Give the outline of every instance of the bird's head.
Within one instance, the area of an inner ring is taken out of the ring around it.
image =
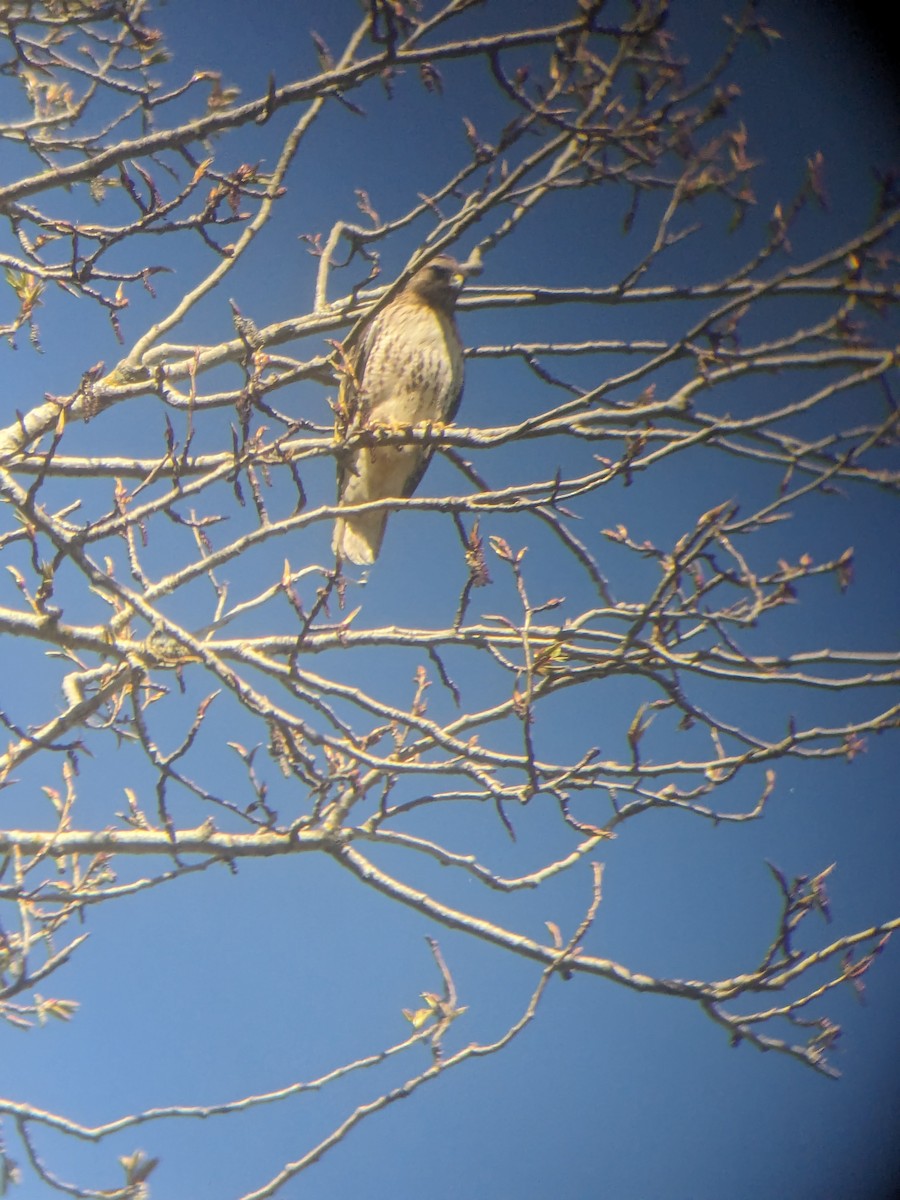
[[[414,274],[407,285],[407,290],[414,292],[432,306],[451,311],[469,272],[467,268],[448,255],[438,255]]]

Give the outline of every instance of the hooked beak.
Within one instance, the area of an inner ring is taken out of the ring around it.
[[[469,259],[466,263],[460,264],[452,277],[453,286],[458,289],[462,287],[468,278],[481,274],[484,267],[479,257]]]

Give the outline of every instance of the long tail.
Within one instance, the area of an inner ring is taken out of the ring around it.
[[[386,526],[387,514],[383,512],[371,512],[345,518],[338,518],[335,523],[332,545],[333,550],[336,555],[356,564],[362,565],[374,563],[380,550]]]

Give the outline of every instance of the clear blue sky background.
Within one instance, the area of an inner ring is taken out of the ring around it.
[[[381,1197],[603,1200],[887,1200],[898,1164],[900,954],[894,946],[868,975],[865,1006],[848,990],[830,998],[827,1010],[846,1030],[834,1060],[844,1077],[833,1083],[780,1056],[736,1048],[692,1006],[578,978],[549,989],[538,1022],[504,1053],[456,1072],[370,1121],[283,1193],[286,1199]],[[424,937],[435,930],[311,856],[299,860],[245,863],[235,877],[213,872],[90,914],[90,940],[47,990],[82,1002],[76,1021],[29,1033],[0,1029],[4,1094],[92,1122],[151,1105],[212,1103],[310,1078],[404,1036],[402,1010],[437,983]],[[665,812],[634,823],[604,850],[606,896],[588,948],[653,974],[712,979],[751,966],[768,946],[779,906],[764,859],[795,876],[838,864],[830,883],[835,937],[897,914],[899,898],[896,753],[880,742],[853,762],[780,768],[777,793],[763,822],[717,828]],[[812,213],[794,242],[800,258],[860,230],[872,208],[871,166],[897,161],[896,109],[879,48],[832,5],[778,2],[764,6],[785,40],[740,60],[741,112],[764,167],[757,181],[760,207],[730,244],[721,227],[666,268],[710,278],[760,238],[773,202],[793,195],[808,156],[825,153],[831,213]],[[374,88],[364,98],[368,121],[335,108],[314,132],[289,181],[289,196],[252,256],[196,313],[188,333],[204,343],[229,336],[228,296],[260,325],[310,309],[315,265],[298,236],[355,216],[353,188],[364,187],[384,217],[442,178],[461,108],[487,124],[496,98],[448,70],[444,100],[401,85],[391,104]],[[140,1147],[163,1160],[152,1180],[158,1200],[217,1200],[238,1195],[308,1148],[356,1103],[374,1096],[392,1075],[375,1070],[332,1091],[217,1121],[145,1128],[114,1143],[117,1154]],[[315,70],[310,27],[336,49],[360,13],[355,3],[223,0],[214,7],[169,3],[156,16],[175,55],[173,72],[215,67],[247,97]],[[858,581],[846,599],[814,586],[802,607],[779,616],[765,637],[875,649],[896,645],[896,515],[881,496],[824,499],[799,514],[784,557],[809,550],[816,559],[855,545]],[[488,258],[485,283],[605,284],[618,280],[638,255],[621,231],[621,205],[578,194]],[[636,536],[675,536],[703,508],[761,485],[704,456],[686,468],[683,458],[633,488],[602,496],[602,525],[624,522]],[[450,933],[438,932],[469,1013],[457,1029],[458,1044],[499,1035],[521,1010],[537,979],[536,967]],[[17,408],[36,402],[43,392],[71,393],[86,366],[118,355],[107,324],[89,313],[64,322],[48,305],[42,359],[23,347],[5,368]],[[539,937],[548,918],[571,930],[586,904],[589,883],[585,872],[542,894],[500,900],[445,872],[432,881],[442,898]],[[368,623],[401,623],[438,600],[440,580],[412,595],[404,584],[423,523],[407,519],[408,538],[393,526],[364,596]],[[500,425],[537,400],[525,372],[512,388],[495,366],[476,360],[469,368],[462,420]],[[558,834],[549,816],[532,807],[515,846],[482,818],[478,843],[500,872],[522,872]],[[85,766],[83,826],[122,808],[123,765],[106,757]],[[497,316],[463,310],[460,322],[467,345],[540,335],[548,313]],[[676,2],[671,26],[689,54],[706,57],[719,33],[715,0]],[[591,309],[572,337],[651,336],[665,312],[641,313]],[[48,1138],[40,1146],[63,1178],[83,1177],[88,1164],[109,1163],[110,1151]],[[126,344],[177,296],[194,264],[186,257],[183,274],[158,279],[159,299],[124,314]],[[470,30],[491,29],[522,8],[536,21],[568,9],[568,4],[492,2],[469,16]],[[606,712],[560,711],[559,739],[627,719],[613,696]],[[90,425],[82,436],[119,450],[133,412]],[[423,233],[420,227],[385,250],[385,274],[401,269]],[[325,419],[322,388],[297,388],[297,411]],[[645,578],[608,550],[622,592],[638,592]],[[242,134],[247,162],[266,154],[254,140],[278,131],[253,127]],[[528,543],[533,528],[512,519],[490,530]],[[818,701],[825,724],[849,711],[840,696]],[[12,796],[8,824],[42,825]],[[323,524],[310,533],[311,555],[322,555],[330,532]],[[429,490],[453,487],[451,471],[436,463]],[[748,718],[766,725],[768,695],[752,699]],[[324,468],[311,482],[323,502],[333,487]],[[750,787],[738,784],[733,807],[748,804]],[[276,546],[298,566],[306,549]],[[47,712],[37,679],[34,719]]]

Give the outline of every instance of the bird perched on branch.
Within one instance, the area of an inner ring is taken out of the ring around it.
[[[422,423],[441,424],[452,422],[458,409],[463,385],[463,353],[453,314],[456,301],[468,271],[450,257],[442,254],[417,271],[399,293],[364,328],[348,357],[338,403],[337,435],[387,427],[393,433]],[[432,458],[432,448],[419,444],[362,446],[338,459],[338,504],[343,507],[378,500],[411,497]],[[334,529],[333,548],[336,555],[357,564],[373,563],[379,553],[387,519],[386,508],[338,518]]]

